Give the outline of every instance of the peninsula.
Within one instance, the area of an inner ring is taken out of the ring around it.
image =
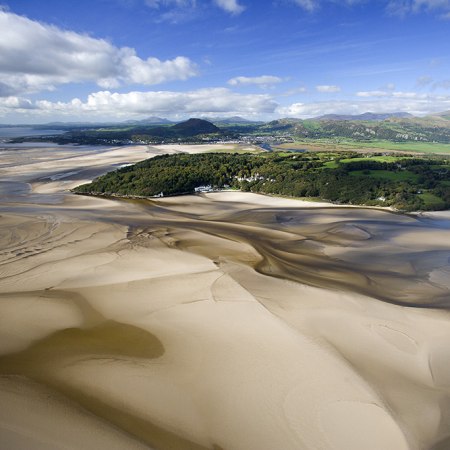
[[[215,153],[161,155],[108,173],[87,184],[76,187],[73,192],[81,194],[150,197],[170,196],[205,191],[229,189],[299,198],[319,198],[337,203],[376,206],[389,206],[403,211],[426,210],[441,210],[450,208],[450,159],[445,157],[412,156],[401,154],[389,155],[380,153],[364,154],[353,152],[272,152],[259,154]]]

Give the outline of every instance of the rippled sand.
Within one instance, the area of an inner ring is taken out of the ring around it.
[[[0,448],[66,449],[301,449],[376,450],[429,449],[442,450],[450,448],[450,230],[447,217],[413,217],[372,209],[336,207],[242,193],[217,193],[149,201],[111,200],[69,195],[64,190],[115,164],[134,161],[163,150],[141,147],[75,155],[51,154],[45,163],[7,154],[16,165],[0,166],[0,180],[32,183],[32,194],[10,194],[0,211]]]

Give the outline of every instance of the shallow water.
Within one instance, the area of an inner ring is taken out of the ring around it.
[[[7,139],[21,137],[35,136],[58,135],[62,134],[66,131],[62,130],[42,129],[37,129],[30,127],[0,127],[0,141]]]

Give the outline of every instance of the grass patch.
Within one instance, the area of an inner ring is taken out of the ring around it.
[[[293,143],[279,145],[278,148],[282,149],[287,147],[292,148],[316,150],[321,149],[326,149],[335,151],[342,150],[349,150],[356,151],[361,150],[384,151],[415,152],[427,154],[435,153],[446,154],[450,154],[450,144],[443,143],[421,142],[394,142],[381,140],[373,141],[359,141],[348,139],[341,139],[337,138],[329,139],[324,138],[322,139],[307,139],[296,141]]]
[[[369,176],[378,179],[393,181],[411,181],[415,182],[418,178],[418,175],[408,171],[399,171],[397,172],[385,170],[368,170],[370,171],[356,170],[349,173],[353,176]]]
[[[437,210],[441,209],[445,207],[445,205],[444,201],[435,195],[431,193],[427,192],[423,192],[425,193],[419,194],[419,196],[422,200],[427,208],[435,210]]]
[[[332,160],[324,163],[323,166],[324,168],[333,169],[338,168],[339,166],[338,162],[334,160]]]
[[[386,162],[388,163],[400,161],[400,160],[408,158],[408,156],[372,156],[368,157],[361,157],[351,158],[341,159],[340,162],[346,164],[344,163],[348,163],[366,161]]]

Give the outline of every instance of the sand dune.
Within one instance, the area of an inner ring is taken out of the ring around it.
[[[148,148],[130,154],[128,148],[83,155],[54,154],[52,162],[26,164],[17,156],[20,168],[0,167],[2,179],[32,182],[33,190],[43,196],[62,195],[59,203],[30,203],[26,195],[0,205],[0,448],[71,449],[149,448],[160,449],[359,450],[446,449],[450,441],[450,318],[448,312],[450,300],[450,231],[444,218],[406,216],[373,209],[333,207],[325,203],[311,203],[240,193],[220,193],[145,201],[108,200],[62,194],[66,188],[117,163],[141,159]]]

